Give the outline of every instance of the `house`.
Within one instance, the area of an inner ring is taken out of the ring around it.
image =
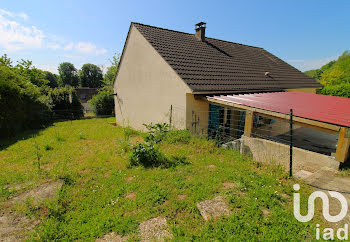
[[[324,96],[316,94],[316,89],[323,87],[316,81],[262,48],[206,37],[206,24],[202,22],[195,25],[195,33],[191,34],[137,23],[131,23],[123,51],[114,86],[116,123],[120,125],[129,125],[135,129],[144,130],[143,124],[169,122],[173,128],[187,129],[194,133],[218,140],[223,144],[240,144],[241,153],[247,148],[255,160],[277,160],[287,166],[293,159],[299,169],[303,168],[313,172],[323,166],[337,168],[348,159],[350,142],[350,110],[350,99]],[[296,118],[289,114],[290,109],[294,109]],[[294,150],[295,158],[291,155]]]
[[[92,97],[98,93],[98,88],[91,88],[85,87],[81,87],[79,88],[75,88],[78,97],[82,104],[84,108],[84,112],[89,112],[90,110],[90,106],[88,102]]]
[[[201,124],[208,124],[209,120],[208,113],[202,112],[214,108],[203,97],[208,95],[281,91],[295,91],[316,93],[316,89],[322,87],[319,83],[262,48],[210,38],[205,35],[205,23],[201,22],[196,25],[194,34],[185,33],[137,23],[131,23],[121,58],[120,64],[114,85],[115,97],[115,113],[117,123],[130,126],[136,129],[144,129],[143,123],[169,122],[172,118],[172,126],[180,129],[191,128],[195,118],[200,120]],[[204,133],[207,127],[202,125]]]

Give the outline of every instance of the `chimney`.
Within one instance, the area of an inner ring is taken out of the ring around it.
[[[204,22],[200,22],[195,25],[195,32],[196,30],[195,37],[200,41],[205,41],[205,35],[206,23]]]

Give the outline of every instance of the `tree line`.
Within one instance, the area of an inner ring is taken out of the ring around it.
[[[337,60],[331,61],[323,66],[319,69],[310,70],[305,72],[306,74],[320,82],[324,87],[320,91],[321,94],[336,96],[346,97],[350,98],[350,51],[345,51]]]
[[[114,55],[111,61],[111,66],[107,70],[106,74],[104,76],[102,70],[99,66],[89,63],[85,64],[78,70],[72,63],[68,62],[64,62],[58,65],[58,75],[48,71],[42,71],[44,77],[48,82],[47,84],[52,88],[65,86],[80,87],[100,88],[106,86],[111,87],[113,84],[118,66],[119,60],[119,56]]]

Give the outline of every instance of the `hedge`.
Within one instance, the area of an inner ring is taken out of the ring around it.
[[[112,115],[114,111],[114,100],[113,91],[111,90],[101,90],[97,95],[93,96],[91,100],[89,102],[91,106],[92,111],[97,115]]]
[[[81,117],[83,117],[83,107],[80,101],[74,88],[72,87],[60,87],[62,88],[57,88],[51,89],[48,93],[49,100],[51,105],[52,105],[52,110],[54,114],[54,119],[77,119]]]
[[[325,86],[320,92],[320,94],[328,95],[333,96],[345,97],[350,98],[350,83],[346,83],[348,84],[333,85]]]
[[[39,88],[33,84],[25,80],[10,68],[4,65],[0,65],[0,137],[10,137],[21,131],[28,129],[35,129],[43,127],[51,122],[52,118],[48,97],[42,95]]]

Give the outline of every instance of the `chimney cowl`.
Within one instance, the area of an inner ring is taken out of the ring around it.
[[[205,41],[205,35],[206,23],[204,22],[200,22],[195,25],[195,32],[196,30],[195,36],[198,40],[203,41]]]

